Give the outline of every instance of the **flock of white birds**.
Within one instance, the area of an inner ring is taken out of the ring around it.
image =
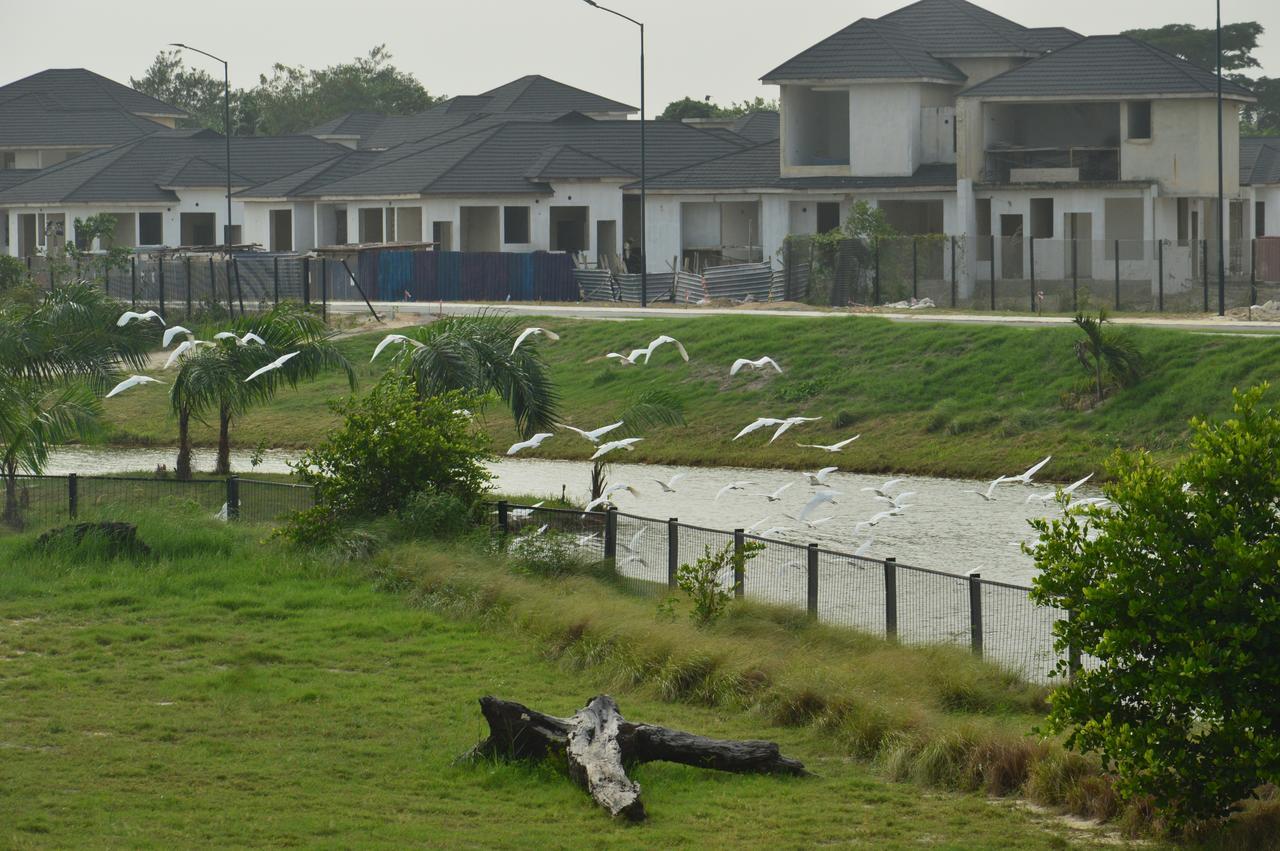
[[[198,347],[216,345],[215,340],[232,339],[239,346],[257,345],[265,346],[267,341],[252,331],[239,336],[230,331],[217,332],[212,341],[198,340],[192,331],[180,325],[167,326],[162,316],[153,309],[144,312],[126,311],[116,321],[117,327],[123,327],[133,322],[157,321],[165,329],[162,338],[162,348],[168,349],[178,337],[185,337],[170,353],[163,366],[164,370],[169,369]],[[147,384],[165,384],[156,378],[134,374],[121,381],[106,394],[105,398],[110,398],[131,388]],[[247,383],[264,374],[282,367],[290,360],[301,353],[295,350],[282,356],[256,370],[243,380]]]

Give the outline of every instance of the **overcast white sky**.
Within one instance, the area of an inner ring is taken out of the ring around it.
[[[396,2],[389,0],[286,0],[220,0],[196,3],[185,0],[130,0],[114,5],[95,0],[61,0],[52,12],[49,4],[1,0],[5,48],[0,53],[0,85],[49,67],[86,67],[125,83],[142,73],[157,51],[172,41],[184,41],[230,60],[233,86],[249,86],[275,62],[317,67],[344,61],[378,43],[387,43],[398,66],[415,74],[432,93],[475,94],[528,73],[538,73],[638,106],[637,30],[632,25],[574,0],[483,0]],[[795,0],[767,3],[738,0],[612,0],[613,7],[647,23],[649,109],[655,113],[674,98],[711,96],[721,102],[776,95],[776,88],[761,86],[757,78],[780,63],[860,17],[875,17],[906,4],[905,0]],[[987,0],[979,4],[1028,26],[1066,26],[1088,35],[1175,22],[1212,26],[1215,6],[1206,0],[1078,0],[1052,3]],[[1280,76],[1280,2],[1273,0],[1223,2],[1223,21],[1257,20],[1267,28],[1256,54],[1268,76]],[[215,72],[221,69],[199,55],[189,56]]]

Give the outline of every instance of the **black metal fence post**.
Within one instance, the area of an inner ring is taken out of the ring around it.
[[[672,517],[667,521],[668,553],[667,578],[668,588],[673,589],[677,587],[677,577],[679,565],[679,527],[678,518]]]
[[[807,548],[807,606],[808,614],[814,618],[818,617],[818,607],[819,581],[818,577],[819,557],[819,549],[817,543],[810,543]]]
[[[617,509],[611,506],[607,509],[605,523],[604,558],[608,560],[612,560],[616,559],[617,538]]]
[[[321,262],[321,279],[322,317],[327,323],[328,315],[328,261],[325,257]],[[673,293],[675,288],[673,279]]]
[[[232,280],[231,261],[228,257],[224,262],[224,267],[226,279],[229,315],[234,319],[234,306],[232,288]]]
[[[913,300],[918,298],[918,237],[912,236],[912,296]]]
[[[745,537],[745,529],[739,528],[733,531],[733,547],[734,555],[733,559],[734,583],[734,597],[741,599],[745,594],[745,563],[744,559]]]
[[[235,289],[241,317],[245,315],[242,286],[239,271],[237,259],[233,253],[232,258],[232,267],[234,271],[235,279]]]
[[[873,243],[874,261],[874,285],[873,304],[877,306],[881,303],[880,252],[879,238],[876,238]]]
[[[211,254],[208,261],[209,299],[215,308],[217,307],[216,286],[216,267],[214,259]]]
[[[897,578],[897,567],[896,558],[890,557],[885,559],[883,564],[884,572],[885,600],[885,621],[886,637],[891,640],[896,640],[898,635]]]
[[[158,293],[159,297],[158,302],[159,313],[163,317],[167,312],[166,308],[165,289],[164,260],[163,256],[157,257],[158,281]]]
[[[1071,240],[1071,263],[1072,285],[1072,308],[1073,312],[1078,312],[1079,308],[1078,303],[1078,241],[1074,236]]]
[[[500,500],[497,505],[499,531],[504,535],[509,534],[509,503],[505,500]]]
[[[995,312],[996,306],[996,280],[995,237],[993,233],[989,238],[990,256],[990,309]]]
[[[280,290],[279,265],[279,256],[273,256],[273,292],[274,304],[278,306],[280,302],[279,294]]]
[[[188,255],[185,259],[185,287],[186,319],[191,319],[193,312],[192,287],[192,266],[191,257]]]
[[[229,476],[226,481],[226,513],[228,521],[234,521],[239,518],[240,512],[239,478],[235,476]]]
[[[1205,313],[1209,312],[1210,308],[1209,280],[1208,275],[1208,239],[1202,240],[1202,271],[1203,293],[1203,309]]]
[[[1120,239],[1115,239],[1114,244],[1114,306],[1116,311],[1121,310],[1120,271]]]
[[[1257,304],[1256,271],[1256,253],[1257,239],[1250,239],[1250,306]]]
[[[974,654],[980,657],[983,655],[983,626],[981,573],[973,572],[968,575],[969,587],[971,646]]]
[[[1036,294],[1036,277],[1035,260],[1034,237],[1028,238],[1029,256],[1031,312],[1035,313],[1037,309]]]
[[[1157,291],[1158,301],[1158,311],[1163,313],[1164,307],[1164,253],[1163,249],[1164,243],[1163,239],[1156,240],[1157,248],[1157,259],[1158,287]]]
[[[951,307],[955,308],[957,304],[957,282],[958,276],[956,262],[956,236],[950,236],[950,260],[951,266],[950,285]]]
[[[78,479],[77,474],[72,473],[67,476],[68,496],[68,515],[70,519],[75,519],[78,514]]]
[[[137,304],[137,284],[138,280],[137,265],[137,255],[131,256],[131,286],[130,293],[131,309],[136,310]]]
[[[302,297],[304,306],[310,306],[310,259],[305,256],[302,260]]]

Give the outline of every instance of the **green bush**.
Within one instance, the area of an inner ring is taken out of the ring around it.
[[[471,528],[475,509],[453,494],[428,488],[412,494],[397,513],[400,528],[410,536],[421,538],[454,539],[464,534]]]
[[[605,563],[589,558],[576,546],[573,536],[564,533],[548,532],[539,533],[532,529],[512,539],[509,550],[512,566],[518,573],[544,578],[559,578],[567,576],[588,575],[604,578],[612,573],[612,569]]]
[[[704,546],[704,555],[693,564],[683,564],[678,568],[676,577],[677,585],[689,598],[692,604],[690,616],[694,622],[702,626],[712,625],[723,616],[732,600],[735,588],[732,579],[735,573],[745,570],[746,563],[764,549],[764,545],[754,541],[746,541],[740,555],[736,554],[732,543],[714,553],[709,545]]]
[[[463,507],[476,504],[491,477],[483,464],[487,456],[487,438],[471,429],[468,417],[456,412],[475,406],[475,397],[454,391],[419,398],[410,379],[394,370],[377,383],[366,397],[334,403],[334,409],[345,416],[344,423],[319,446],[305,453],[295,466],[299,479],[315,485],[318,507],[338,519],[381,517],[397,513],[417,494],[426,490],[454,497]]]
[[[0,291],[25,284],[29,278],[29,273],[24,263],[18,258],[6,255],[0,255]]]
[[[1042,536],[1033,552],[1040,572],[1033,584],[1035,601],[1074,613],[1054,626],[1058,649],[1075,648],[1099,661],[1057,690],[1052,699],[1049,728],[1067,734],[1069,747],[1098,754],[1117,777],[1116,790],[1130,802],[1150,794],[1167,823],[1176,828],[1192,820],[1225,816],[1235,804],[1280,776],[1280,582],[1276,581],[1280,551],[1280,411],[1261,405],[1266,385],[1236,395],[1234,418],[1217,424],[1194,421],[1190,454],[1171,469],[1157,465],[1149,455],[1120,456],[1111,464],[1114,481],[1104,492],[1113,505],[1033,523]]]

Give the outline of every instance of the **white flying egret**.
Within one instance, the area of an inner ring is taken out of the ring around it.
[[[910,496],[914,496],[916,492],[904,492],[894,496],[879,496],[875,497],[876,500],[886,502],[893,506],[895,510],[900,510],[910,506],[904,500]]]
[[[739,490],[743,490],[747,487],[756,484],[751,481],[736,481],[728,484],[721,488],[717,493],[715,499],[717,501],[723,496],[730,491]]]
[[[807,478],[810,485],[815,486],[820,486],[825,484],[827,479],[840,468],[831,466],[822,468],[815,473],[804,473]]]
[[[245,333],[242,337],[238,337],[233,331],[222,331],[214,335],[214,340],[230,339],[234,340],[238,346],[246,346],[250,343],[265,346],[266,342],[263,338],[251,331]]]
[[[375,349],[369,362],[373,362],[384,349],[392,343],[409,344],[417,348],[424,348],[423,344],[404,335],[400,334],[389,334],[382,339],[375,348]]]
[[[832,521],[836,519],[834,516],[828,516],[826,517],[820,518],[813,520],[801,520],[808,528],[813,529]]]
[[[185,334],[189,340],[194,338],[194,334],[188,329],[179,325],[175,325],[166,329],[162,337],[162,348],[168,348],[176,336],[180,334]]]
[[[612,502],[608,496],[601,496],[589,502],[584,508],[584,512],[591,512],[596,508],[602,505],[608,505],[613,506]]]
[[[164,370],[169,368],[188,351],[197,346],[204,345],[213,345],[211,342],[192,339],[188,339],[179,344],[171,353],[163,366]]]
[[[1019,475],[1002,478],[1006,482],[1018,482],[1022,484],[1028,485],[1032,484],[1032,477],[1051,460],[1052,455],[1046,457]]]
[[[961,491],[964,493],[971,493],[977,495],[985,501],[995,501],[994,493],[997,486],[1008,479],[1002,476],[996,479],[991,481],[985,491],[981,491],[973,489],[968,489]]]
[[[1026,504],[1035,501],[1046,503],[1060,494],[1069,496],[1075,492],[1081,486],[1091,479],[1094,474],[1090,474],[1066,487],[1056,491],[1052,491],[1044,494],[1033,494],[1027,497]]]
[[[546,329],[538,327],[530,327],[523,330],[514,343],[511,353],[513,355],[528,336],[540,334],[544,336],[549,340],[556,341],[560,339],[559,335]]]
[[[835,453],[839,452],[846,446],[860,438],[860,434],[831,445],[796,444],[803,448],[812,448],[822,450],[831,453]]]
[[[638,498],[640,494],[632,485],[619,483],[612,485],[605,489],[603,496],[610,497],[614,494],[621,491],[625,491]]]
[[[509,448],[506,454],[509,456],[513,455],[525,449],[534,448],[538,448],[546,440],[554,436],[550,433],[537,433],[527,440],[515,443]]]
[[[282,356],[253,372],[245,380],[246,383],[266,373],[283,367],[287,362],[302,352],[295,351]]]
[[[676,493],[675,485],[688,474],[683,473],[678,473],[670,478],[667,482],[657,479],[652,480],[658,484],[664,493]]]
[[[540,501],[527,508],[521,508],[511,509],[510,514],[511,518],[518,518],[522,519],[532,516],[534,510],[541,507],[546,501]]]
[[[624,422],[619,420],[618,422],[595,429],[590,431],[586,431],[567,424],[560,424],[560,427],[574,432],[594,444],[598,444],[602,436],[622,426]]]
[[[771,444],[784,434],[788,430],[792,427],[807,422],[818,421],[822,417],[807,417],[797,416],[788,418],[783,420],[769,442]]]
[[[634,451],[634,444],[644,439],[637,437],[623,439],[609,442],[600,446],[595,453],[591,456],[590,460],[596,460],[610,453],[619,449],[623,449],[627,451]]]
[[[795,518],[800,521],[805,521],[809,515],[820,506],[825,503],[837,504],[835,498],[843,494],[840,492],[829,490],[823,490],[815,493]]]
[[[629,552],[638,552],[637,548],[640,538],[646,533],[647,529],[642,528],[634,534],[626,544],[620,544],[623,548]]]
[[[761,417],[745,427],[732,439],[736,440],[744,436],[762,428],[780,425],[784,422],[782,419],[767,417]]]
[[[673,344],[685,362],[689,362],[689,357],[684,345],[674,338],[666,335],[661,335],[649,343],[645,350],[645,363],[647,364],[653,353],[661,346],[667,344]]]
[[[109,398],[135,386],[152,383],[163,383],[156,379],[148,376],[140,375],[132,375],[119,383],[110,391],[106,395],[104,398]]]
[[[893,511],[886,511],[877,513],[867,520],[858,522],[855,526],[854,530],[855,534],[860,534],[867,529],[874,527],[884,520],[894,515]]]
[[[782,371],[779,365],[770,357],[764,356],[756,360],[752,360],[744,358],[740,358],[736,360],[731,367],[730,375],[734,376],[742,369],[749,366],[758,369],[762,369],[767,366],[771,366],[777,373],[781,373]]]
[[[852,555],[856,557],[864,557],[866,554],[874,543],[875,538],[868,538],[865,542],[855,549]]]
[[[647,349],[636,349],[631,351],[629,355],[623,355],[619,353],[613,352],[606,354],[606,359],[615,359],[623,366],[635,365],[641,355],[647,354]]]
[[[119,318],[116,323],[118,327],[122,327],[135,320],[144,321],[154,319],[160,322],[162,326],[165,324],[163,319],[155,310],[149,310],[142,313],[131,311],[124,312]]]
[[[761,494],[769,503],[780,502],[782,498],[782,494],[792,486],[795,482],[788,482],[770,494]]]
[[[877,487],[864,487],[860,490],[866,492],[871,492],[880,497],[889,497],[889,490],[901,482],[903,478],[895,478],[887,481]]]

